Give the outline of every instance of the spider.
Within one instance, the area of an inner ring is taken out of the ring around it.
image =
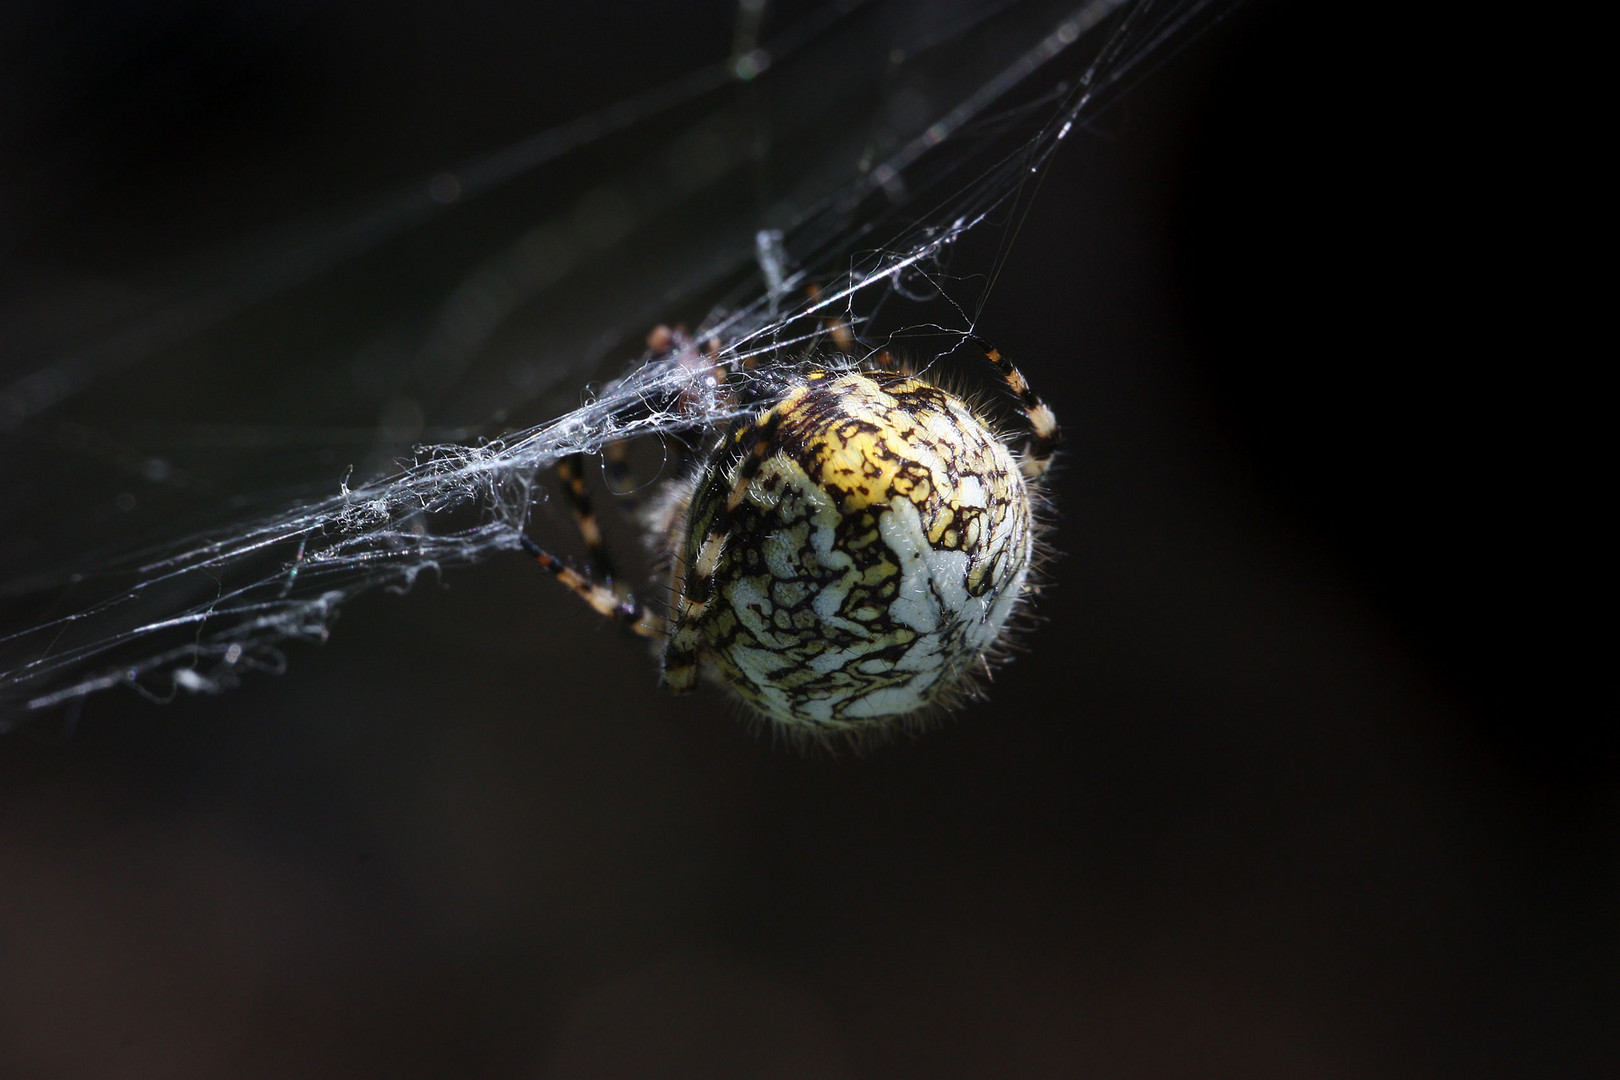
[[[597,612],[660,644],[663,682],[675,693],[693,691],[701,675],[724,686],[749,709],[797,742],[867,741],[921,726],[972,693],[1027,590],[1035,545],[1035,505],[1060,435],[1055,416],[1011,362],[986,341],[972,338],[1018,402],[1028,435],[1016,450],[970,402],[881,353],[870,362],[804,360],[766,399],[741,401],[754,409],[708,438],[693,466],[667,484],[645,515],[651,545],[667,576],[668,615],[659,615],[613,584],[612,565],[595,519],[577,454],[558,465],[564,491],[589,552],[591,572],[582,572],[526,537],[524,549]],[[654,352],[699,355],[683,334],[660,327],[649,340]],[[704,357],[715,359],[719,343],[710,342]]]

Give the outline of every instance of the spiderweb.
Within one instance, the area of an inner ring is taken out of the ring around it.
[[[815,6],[802,14],[742,4],[725,55],[691,63],[648,88],[313,224],[275,229],[132,303],[136,316],[73,341],[18,332],[34,363],[0,389],[0,428],[17,469],[8,496],[6,622],[0,641],[0,727],[119,686],[156,699],[235,688],[247,672],[283,670],[289,640],[324,640],[342,606],[367,591],[394,590],[515,548],[544,487],[536,479],[561,457],[636,435],[678,436],[725,420],[706,366],[681,356],[634,356],[650,327],[694,311],[714,312],[693,332],[766,377],[842,321],[875,348],[906,338],[939,355],[962,340],[1045,164],[1075,126],[1090,120],[1223,10],[1214,0],[1096,0],[984,4],[920,1]],[[253,376],[242,414],[200,423],[182,387],[221,378],[221,367]],[[405,250],[425,250],[434,269],[378,309],[367,289]],[[271,329],[291,310],[332,328],[325,344],[290,349]],[[953,269],[952,253],[985,222],[1002,244],[968,275]],[[150,418],[131,426],[115,409],[135,389],[159,386],[172,396],[142,398]],[[78,462],[73,506],[40,513],[64,488],[61,461]],[[344,393],[330,392],[332,356],[344,357]],[[85,459],[105,465],[102,488],[83,481]],[[351,415],[377,417],[358,441]],[[310,400],[341,403],[311,415]]]

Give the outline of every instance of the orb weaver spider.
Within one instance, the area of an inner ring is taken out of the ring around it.
[[[653,551],[667,574],[668,615],[661,616],[613,584],[612,565],[593,511],[578,454],[558,464],[564,493],[588,549],[592,573],[582,572],[524,535],[523,548],[593,609],[660,645],[663,682],[676,694],[694,690],[700,675],[721,684],[754,713],[799,743],[848,738],[863,742],[920,726],[972,693],[1029,587],[1040,489],[1059,440],[1057,419],[1016,367],[987,342],[972,337],[1019,405],[1028,435],[1017,451],[971,403],[917,372],[902,368],[885,352],[864,363],[805,359],[782,384],[741,403],[758,407],[707,438],[694,465],[666,485],[644,514]],[[654,353],[716,361],[717,341],[700,353],[682,333],[661,327],[648,339]],[[723,393],[728,372],[716,368]]]

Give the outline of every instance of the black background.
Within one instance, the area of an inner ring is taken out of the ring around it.
[[[667,700],[641,654],[514,558],[352,605],[325,648],[291,647],[291,669],[218,699],[93,698],[69,738],[44,723],[0,744],[0,1073],[24,1077],[113,1075],[1270,1076],[1600,1075],[1613,1049],[1615,776],[1579,693],[1597,649],[1557,612],[1568,560],[1528,438],[1522,370],[1535,367],[1498,281],[1526,148],[1471,96],[1494,63],[1446,26],[1275,2],[1248,4],[1063,148],[978,322],[1045,393],[1067,426],[1042,621],[989,695],[939,731],[858,760],[801,759],[750,735],[715,694]],[[607,71],[620,89],[659,83],[658,56],[724,55],[732,13],[654,14],[590,13],[382,6],[37,4],[4,16],[7,303],[58,294],[53,274],[113,283],[148,261],[226,247],[313,206],[339,206],[589,108]],[[52,509],[12,501],[5,527],[25,532]],[[315,327],[343,321],[312,295],[296,306]],[[213,388],[224,411],[252,390],[224,374]],[[161,370],[130,373],[162,408]]]

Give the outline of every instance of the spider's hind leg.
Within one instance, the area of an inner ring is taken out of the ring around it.
[[[575,453],[567,456],[557,463],[556,472],[562,483],[564,497],[574,518],[577,527],[587,547],[588,565],[594,575],[610,585],[616,578],[616,571],[598,522],[584,477],[585,454]]]
[[[662,638],[665,631],[665,619],[644,609],[640,602],[626,590],[613,586],[616,572],[585,482],[585,454],[575,453],[565,457],[555,466],[565,498],[587,549],[588,573],[581,573],[560,557],[541,547],[525,534],[520,538],[524,550],[563,584],[603,616],[625,624],[637,635]],[[624,457],[609,455],[610,467],[624,472]]]
[[[522,548],[543,568],[551,572],[563,586],[573,592],[600,614],[623,624],[639,636],[661,638],[666,634],[664,618],[646,610],[632,595],[617,593],[611,588],[577,571],[561,558],[542,548],[526,534],[521,536]]]
[[[1055,413],[1030,386],[1021,371],[1007,359],[989,342],[975,335],[972,339],[1001,376],[1013,396],[1017,399],[1031,435],[1019,456],[1020,469],[1025,479],[1032,482],[1042,480],[1049,468],[1062,434]]]
[[[887,349],[882,349],[864,359],[861,366],[866,370],[883,372],[911,377],[918,373],[915,365],[900,359]]]

